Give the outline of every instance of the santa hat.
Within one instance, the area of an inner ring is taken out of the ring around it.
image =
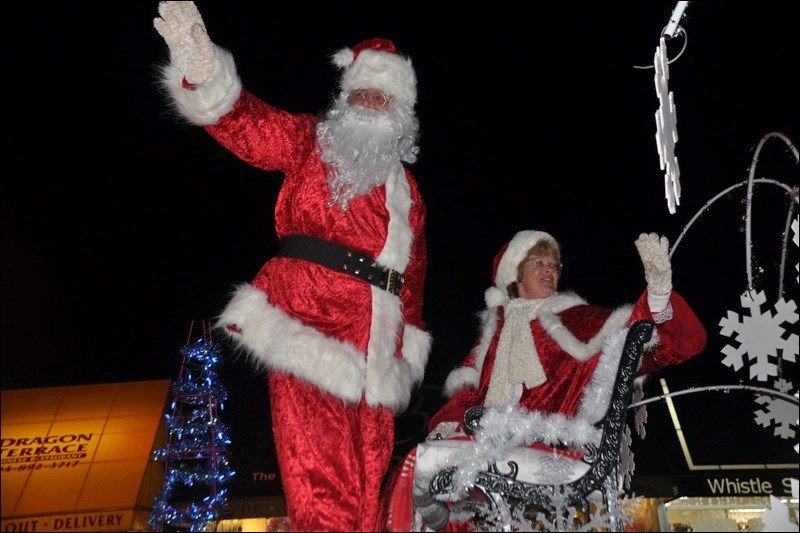
[[[518,267],[532,247],[541,240],[547,240],[558,247],[557,241],[549,234],[545,232],[532,230],[524,230],[515,234],[513,238],[501,248],[495,257],[492,276],[493,286],[485,290],[485,301],[488,307],[498,307],[508,296],[507,288],[509,284],[517,281]]]
[[[391,40],[380,38],[374,38],[363,41],[351,48],[344,48],[336,52],[332,57],[333,64],[344,69],[340,83],[341,90],[347,92],[361,88],[371,88],[379,90],[413,107],[416,102],[416,76],[410,60],[398,53]]]

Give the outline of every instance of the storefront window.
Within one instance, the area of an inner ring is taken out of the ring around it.
[[[664,504],[668,526],[668,531],[680,532],[691,531],[697,532],[704,531],[763,531],[765,510],[770,509],[770,497],[681,497]],[[798,499],[783,498],[779,501],[787,507],[790,520],[797,524],[798,518]]]

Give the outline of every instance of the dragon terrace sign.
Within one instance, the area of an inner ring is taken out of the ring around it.
[[[12,438],[2,438],[2,449],[0,453],[0,462],[2,466],[2,472],[31,470],[65,468],[77,466],[80,462],[88,457],[96,443],[95,435],[91,433],[84,434],[73,434]]]

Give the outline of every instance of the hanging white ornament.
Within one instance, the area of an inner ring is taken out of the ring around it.
[[[680,204],[680,171],[677,158],[675,154],[675,145],[678,140],[676,110],[673,93],[668,89],[669,69],[665,37],[661,36],[654,58],[655,75],[654,77],[656,93],[659,101],[659,107],[655,114],[656,126],[656,143],[659,156],[660,168],[664,173],[665,196],[667,200],[669,212],[673,215],[676,211],[676,206]]]

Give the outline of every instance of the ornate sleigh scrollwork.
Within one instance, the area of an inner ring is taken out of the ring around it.
[[[506,461],[507,471],[501,471],[495,462],[479,472],[472,486],[485,496],[491,511],[473,519],[489,529],[497,529],[497,524],[486,523],[487,517],[507,516],[531,517],[531,508],[554,511],[554,503],[560,509],[576,508],[590,509],[590,496],[599,494],[602,504],[609,518],[608,530],[622,531],[619,504],[620,451],[625,427],[626,412],[632,398],[634,382],[644,346],[651,338],[654,327],[653,321],[643,320],[634,323],[628,332],[620,359],[608,408],[604,416],[593,425],[600,430],[599,443],[588,443],[577,446],[563,443],[565,448],[583,452],[581,460],[590,467],[577,479],[559,483],[558,479],[570,479],[569,473],[556,466],[545,482],[534,483],[518,480],[519,466],[515,461]],[[466,494],[459,499],[454,478],[458,468],[454,466],[439,470],[430,480],[429,488],[434,498],[458,503],[470,497]],[[467,411],[464,418],[465,432],[472,435],[481,430],[480,421],[485,412],[484,407],[474,406]],[[568,516],[555,516],[553,524],[557,530],[567,526]],[[475,510],[475,506],[466,502],[462,508]]]

